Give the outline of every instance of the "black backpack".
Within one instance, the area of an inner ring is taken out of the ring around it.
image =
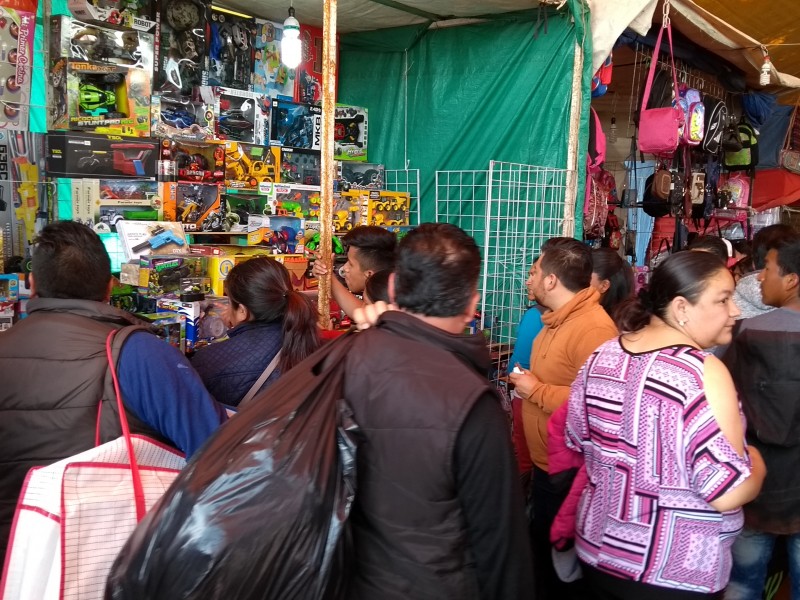
[[[715,155],[720,152],[723,132],[727,122],[728,114],[727,107],[723,101],[715,99],[709,96],[705,96],[703,102],[705,106],[705,136],[702,143],[702,151]]]

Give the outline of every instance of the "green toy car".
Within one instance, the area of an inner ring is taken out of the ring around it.
[[[79,105],[81,110],[88,115],[96,117],[110,115],[112,110],[116,107],[116,93],[110,90],[103,89],[91,84],[82,84],[79,88]]]

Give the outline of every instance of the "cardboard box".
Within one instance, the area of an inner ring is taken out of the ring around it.
[[[157,141],[149,140],[133,140],[111,135],[103,135],[80,132],[51,132],[46,135],[46,174],[51,177],[78,178],[97,178],[101,176],[119,178],[155,178],[158,149]]]
[[[320,151],[291,148],[284,148],[281,153],[279,182],[286,184],[298,184],[314,186],[320,186],[321,156]]]
[[[157,182],[144,180],[106,179],[84,179],[75,181],[82,183],[84,195],[92,202],[92,219],[94,230],[100,233],[116,231],[116,227],[120,220],[153,221],[163,221],[163,205],[159,195]]]
[[[178,183],[160,183],[161,194],[164,204],[164,216],[166,220],[180,222],[185,231],[212,231],[215,222],[221,220],[220,195],[222,191],[222,184]]]
[[[337,176],[341,183],[344,192],[353,189],[380,190],[384,189],[385,175],[385,165],[372,163],[347,161],[336,162]]]
[[[408,193],[404,192],[382,191],[370,191],[367,220],[369,225],[386,226],[409,226],[409,217],[410,197]]]
[[[122,220],[117,224],[120,240],[123,246],[126,261],[137,259],[142,255],[153,254],[167,255],[178,254],[188,254],[188,245],[184,231],[180,223],[163,221],[157,222],[135,221]]]
[[[183,315],[173,312],[157,312],[155,313],[136,313],[137,317],[149,323],[155,330],[156,335],[166,342],[175,347],[185,354],[186,350],[186,319]]]
[[[322,118],[320,106],[290,102],[274,99],[272,103],[272,114],[271,143],[286,147],[311,149],[319,151],[321,147],[321,128]]]
[[[246,192],[267,195],[272,193],[273,185],[278,179],[278,165],[280,164],[281,148],[246,144],[234,141],[225,141],[225,184],[227,189],[232,192]]]
[[[319,187],[296,184],[281,184],[274,185],[274,192],[272,202],[272,214],[276,216],[293,216],[303,218],[318,219],[321,199]]]
[[[196,88],[203,85],[203,76],[207,51],[207,43],[208,3],[201,0],[182,0],[181,4],[182,10],[174,14],[169,8],[175,4],[166,0],[158,3],[156,17],[160,31],[155,58],[155,82],[154,89],[163,90],[176,97],[191,97]]]
[[[3,129],[29,131],[29,117],[31,101],[31,85],[33,62],[33,48],[36,13],[0,7],[0,19],[5,24],[0,30],[0,80],[3,84],[2,90],[3,109],[0,113],[0,125]]]
[[[181,290],[181,281],[186,278],[205,276],[208,262],[206,257],[200,256],[178,255],[145,255],[139,258],[139,269],[138,290],[139,294],[149,297],[158,297],[168,294],[179,294]]]
[[[268,97],[253,92],[223,87],[218,87],[216,91],[216,97],[215,114],[218,139],[228,140],[260,145],[266,144],[270,138],[271,108],[271,102]]]
[[[346,105],[337,105],[335,109],[334,138],[334,160],[367,161],[368,133],[368,112],[366,108]]]
[[[177,141],[198,142],[212,141],[216,135],[215,114],[215,100],[213,88],[206,86],[198,88],[203,100],[193,101],[182,99],[177,99],[155,93],[151,97],[151,132],[154,137],[166,138]]]
[[[245,90],[250,88],[253,64],[254,42],[256,24],[254,19],[236,15],[226,11],[222,11],[212,5],[208,21],[207,34],[208,48],[203,85],[221,86]]]
[[[255,19],[256,33],[254,43],[255,52],[254,57],[252,79],[252,88],[254,92],[263,94],[269,97],[290,101],[294,99],[295,69],[289,69],[281,62],[280,45],[283,33],[283,24],[260,19]]]

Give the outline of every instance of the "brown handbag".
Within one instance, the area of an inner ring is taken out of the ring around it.
[[[670,170],[663,167],[659,167],[654,176],[652,184],[652,192],[654,196],[665,201],[669,199],[672,186],[672,174]]]

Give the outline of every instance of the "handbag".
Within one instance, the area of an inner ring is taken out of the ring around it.
[[[796,174],[800,174],[800,150],[792,148],[793,133],[800,123],[797,119],[797,115],[798,107],[796,106],[793,112],[790,124],[785,139],[784,146],[780,153],[780,166],[785,169]]]
[[[123,435],[117,439],[47,466],[32,468],[26,477],[15,514],[0,591],[3,600],[103,600],[108,573],[116,556],[138,523],[166,491],[185,464],[184,455],[146,437],[130,434],[110,345],[118,330],[114,329],[107,336],[106,349]],[[98,412],[97,444],[99,440],[100,410]]]
[[[664,30],[666,29],[669,43],[674,95],[675,99],[679,98],[679,92],[672,48],[672,38],[670,20],[666,18],[663,25],[659,30],[649,70],[642,101],[638,135],[638,148],[643,153],[648,153],[664,157],[671,157],[677,149],[684,120],[683,110],[677,106],[647,109],[647,104],[651,91],[658,60],[658,55]]]

